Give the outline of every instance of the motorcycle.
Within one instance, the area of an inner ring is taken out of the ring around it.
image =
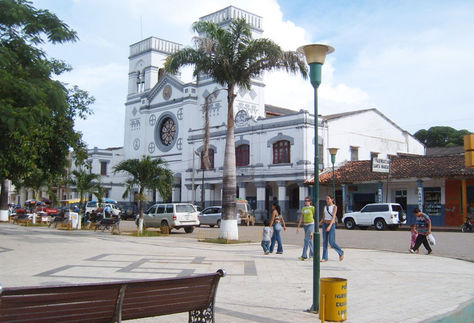
[[[470,218],[470,216],[468,216],[465,223],[461,226],[461,231],[464,232],[472,232],[472,224]]]

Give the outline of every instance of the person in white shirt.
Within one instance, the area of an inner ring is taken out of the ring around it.
[[[324,209],[324,215],[321,219],[319,224],[322,225],[323,241],[323,253],[322,257],[321,262],[325,262],[328,261],[328,242],[333,249],[338,253],[340,262],[344,259],[344,253],[340,247],[336,244],[335,237],[336,221],[337,207],[334,203],[334,197],[328,195],[326,198],[327,205]]]
[[[268,255],[269,253],[270,244],[272,235],[272,229],[269,225],[269,222],[266,218],[264,221],[264,227],[262,233],[262,238],[261,245],[263,249],[265,255]]]

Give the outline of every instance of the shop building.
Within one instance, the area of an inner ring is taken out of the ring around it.
[[[399,154],[390,158],[390,173],[373,172],[371,160],[346,162],[334,171],[334,179],[336,186],[336,194],[339,204],[343,206],[337,218],[342,219],[342,212],[358,211],[367,203],[393,202],[401,204],[407,212],[408,218],[408,223],[414,223],[415,219],[413,212],[414,208],[418,207],[431,217],[434,226],[460,226],[465,220],[466,216],[474,211],[474,169],[464,167],[464,157],[463,152],[455,155],[440,155],[418,156]],[[321,195],[328,194],[332,191],[333,172],[329,170],[320,175]],[[310,186],[315,180],[307,182]]]

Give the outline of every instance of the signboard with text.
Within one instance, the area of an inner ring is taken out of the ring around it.
[[[373,158],[372,161],[372,172],[386,173],[390,173],[390,160],[388,159]]]

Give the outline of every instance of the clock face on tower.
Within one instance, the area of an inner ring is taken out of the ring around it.
[[[170,96],[171,97],[172,92],[172,88],[169,84],[165,86],[163,90],[163,97],[165,100],[169,100]]]
[[[166,117],[161,124],[160,135],[160,140],[163,145],[168,146],[174,141],[176,134],[176,125],[173,119],[169,117]]]

